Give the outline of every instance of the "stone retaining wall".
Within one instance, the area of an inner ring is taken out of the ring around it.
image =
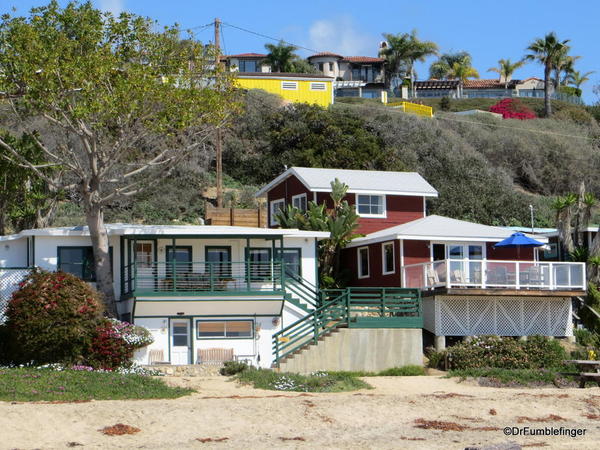
[[[222,366],[216,365],[210,365],[199,364],[195,365],[148,365],[147,368],[159,371],[166,375],[173,376],[215,376],[220,375],[219,371]]]

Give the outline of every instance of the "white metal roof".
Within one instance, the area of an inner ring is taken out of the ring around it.
[[[421,175],[415,172],[402,172],[335,169],[291,167],[257,192],[256,196],[263,195],[286,178],[290,176],[295,176],[310,190],[314,192],[331,192],[331,182],[336,178],[349,186],[348,192],[414,196],[437,197],[438,193]]]
[[[293,229],[280,229],[228,226],[198,225],[145,225],[116,223],[118,224],[106,224],[106,228],[109,235],[127,236],[132,235],[162,235],[169,236],[173,235],[222,236],[256,236],[311,237],[321,239],[329,237],[329,232],[308,231]],[[89,236],[88,226],[75,226],[73,227],[61,227],[24,230],[18,234],[0,237],[1,240],[13,240],[25,236]]]
[[[506,228],[485,225],[451,218],[435,215],[430,216],[368,234],[364,237],[353,240],[349,247],[355,247],[372,243],[396,239],[460,242],[499,242],[515,232]],[[545,243],[549,240],[548,238],[537,235],[527,235]]]

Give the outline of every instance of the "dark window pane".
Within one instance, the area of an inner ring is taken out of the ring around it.
[[[394,271],[394,249],[393,244],[386,244],[388,245],[384,245],[384,265],[385,263],[384,271],[386,272],[390,272]]]
[[[173,346],[188,346],[188,339],[187,335],[175,335],[174,333],[173,338]]]

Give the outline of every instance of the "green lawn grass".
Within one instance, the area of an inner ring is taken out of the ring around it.
[[[368,389],[372,387],[355,376],[344,372],[334,373],[320,372],[310,375],[304,375],[292,373],[278,373],[273,370],[249,368],[237,374],[235,378],[243,384],[248,384],[260,389],[284,391],[307,392],[339,392],[352,391],[360,389]]]
[[[57,371],[49,369],[21,368],[1,368],[0,373],[0,401],[73,401],[98,400],[139,399],[152,399],[175,398],[190,394],[194,390],[184,388],[167,386],[162,380],[146,376],[129,374],[105,373],[70,370]]]

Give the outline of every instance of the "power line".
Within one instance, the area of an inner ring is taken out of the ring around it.
[[[277,42],[282,42],[286,44],[294,46],[300,49],[306,50],[315,53],[320,53],[320,51],[306,47],[301,45],[295,44],[280,38],[277,38],[257,32],[244,28],[226,22],[222,22],[222,24],[239,30],[254,35]]]

